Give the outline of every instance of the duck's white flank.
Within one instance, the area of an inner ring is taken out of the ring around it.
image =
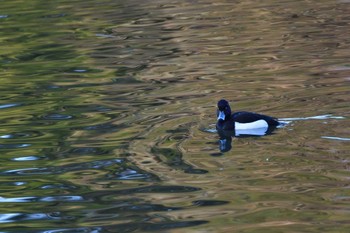
[[[244,130],[255,129],[264,128],[268,128],[268,123],[264,120],[260,120],[256,121],[248,123],[241,123],[235,122],[235,130]]]

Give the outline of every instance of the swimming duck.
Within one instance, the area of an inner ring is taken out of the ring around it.
[[[227,100],[221,99],[217,105],[218,109],[217,110],[217,122],[216,127],[218,131],[231,131],[235,132],[235,136],[244,135],[255,135],[260,136],[265,135],[273,129],[280,124],[276,118],[252,112],[244,112],[246,111],[231,113],[231,109]]]

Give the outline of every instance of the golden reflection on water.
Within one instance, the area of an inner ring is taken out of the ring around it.
[[[39,222],[25,215],[17,221],[2,223],[9,229],[17,224],[35,229],[57,229],[56,222],[69,229],[82,227],[91,231],[98,227],[104,230],[117,229],[127,232],[139,231],[196,232],[321,232],[348,232],[349,169],[348,150],[349,102],[348,23],[349,3],[329,1],[318,2],[194,1],[130,1],[123,3],[105,0],[96,2],[56,2],[50,7],[56,11],[48,16],[46,10],[37,6],[16,16],[8,2],[6,16],[2,18],[6,34],[0,38],[7,43],[8,49],[1,53],[4,74],[1,78],[4,98],[0,104],[2,127],[0,148],[3,152],[1,171],[2,189],[6,198],[22,197],[8,204],[0,203],[4,213],[28,213],[57,212],[60,220],[48,221],[51,217],[44,218]],[[209,131],[214,128],[216,101],[222,98],[230,100],[234,110],[256,111],[280,118],[289,118],[289,124],[264,137],[232,138],[232,150],[220,154],[217,134]],[[28,196],[57,198],[37,199],[37,205],[14,202]],[[83,201],[68,201],[59,197],[69,195],[81,196]],[[12,35],[16,23],[29,32]],[[46,19],[53,24],[38,28]],[[23,15],[31,13],[33,18],[29,20]],[[12,219],[10,215],[3,215],[3,219]],[[25,131],[37,133],[18,134]]]

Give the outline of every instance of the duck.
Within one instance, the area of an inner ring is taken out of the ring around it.
[[[224,99],[220,99],[217,104],[217,119],[216,128],[218,132],[234,132],[234,136],[245,135],[251,135],[262,136],[267,134],[277,127],[279,124],[278,119],[270,116],[259,114],[254,112],[250,112],[244,111],[236,112],[232,114],[230,105],[228,101]]]

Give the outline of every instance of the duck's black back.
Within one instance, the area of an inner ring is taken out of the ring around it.
[[[279,124],[276,118],[275,118],[268,116],[251,112],[246,112],[242,111],[244,112],[236,112],[232,114],[232,118],[234,122],[245,123],[249,123],[260,120],[265,120],[268,124],[270,126],[276,126]]]

